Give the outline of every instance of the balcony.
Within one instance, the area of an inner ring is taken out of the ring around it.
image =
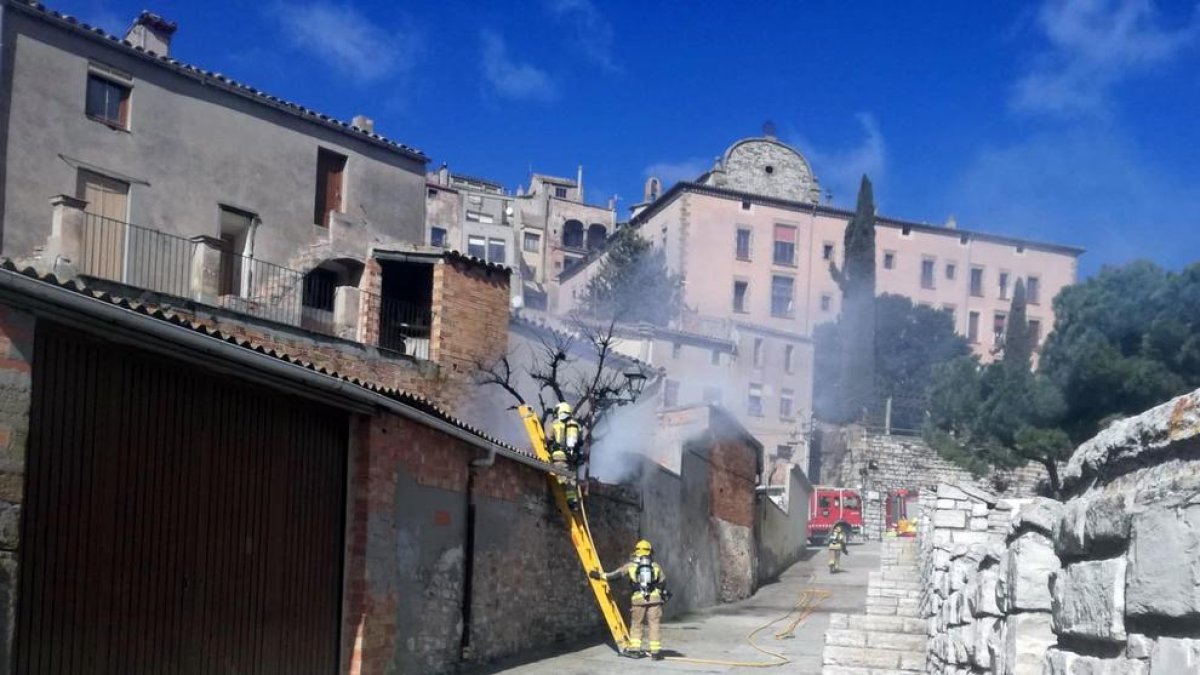
[[[356,279],[352,281],[323,265],[306,273],[234,252],[228,241],[205,236],[187,238],[83,211],[82,201],[56,197],[52,234],[42,258],[53,262],[60,277],[76,276],[88,282],[128,287],[124,292],[132,297],[145,291],[201,304],[314,333],[346,339],[417,359],[429,360],[432,310],[394,298],[360,290]],[[65,260],[69,269],[61,269]]]

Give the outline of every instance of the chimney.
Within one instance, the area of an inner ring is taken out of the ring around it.
[[[957,229],[957,223],[956,219],[954,215],[950,215],[946,221],[944,226],[948,229]]]
[[[125,40],[137,47],[164,57],[169,54],[171,40],[178,24],[148,11],[142,11],[135,20],[125,36]]]
[[[353,117],[351,124],[356,127],[362,130],[370,133],[374,133],[374,121],[361,114]]]
[[[577,198],[580,203],[584,202],[583,179],[583,168],[580,164],[577,169],[577,186],[578,196]]]
[[[442,185],[450,185],[450,174],[447,163],[443,163],[438,170],[438,182]]]

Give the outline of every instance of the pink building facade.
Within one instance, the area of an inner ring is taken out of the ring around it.
[[[661,194],[655,178],[647,182],[646,197],[629,223],[666,252],[669,267],[684,277],[684,311],[679,328],[735,343],[722,400],[771,453],[791,452],[802,467],[812,400],[813,329],[837,318],[842,300],[829,266],[843,264],[843,232],[853,213],[819,204],[820,184],[804,156],[768,135],[735,142],[713,168],[693,182],[680,182]],[[877,222],[877,292],[903,295],[918,303],[950,312],[957,331],[968,338],[982,361],[993,359],[1002,341],[1016,281],[1023,278],[1029,290],[1029,318],[1040,344],[1053,325],[1052,298],[1076,280],[1078,258],[1083,249],[958,229],[952,222],[939,227],[879,216]],[[689,385],[689,379],[710,380],[712,369],[672,368],[672,361],[689,362],[673,341],[642,357],[667,369],[669,379],[680,381],[676,404],[690,404],[712,384]],[[558,313],[569,313],[598,267],[599,256],[559,277]]]

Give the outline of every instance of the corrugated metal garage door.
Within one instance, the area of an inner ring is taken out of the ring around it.
[[[336,673],[339,628],[348,417],[344,413],[43,323],[38,327],[18,607],[15,673]]]

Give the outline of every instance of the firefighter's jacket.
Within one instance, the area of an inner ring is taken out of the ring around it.
[[[609,580],[623,577],[629,580],[633,587],[631,599],[633,605],[657,605],[663,603],[662,591],[665,587],[665,574],[658,562],[652,562],[648,565],[651,569],[650,579],[644,591],[638,579],[640,563],[635,559],[628,562],[612,572],[605,573],[604,577]]]
[[[569,417],[565,420],[554,420],[551,426],[551,452],[552,460],[575,463],[578,457],[581,441],[581,427],[574,417]]]

